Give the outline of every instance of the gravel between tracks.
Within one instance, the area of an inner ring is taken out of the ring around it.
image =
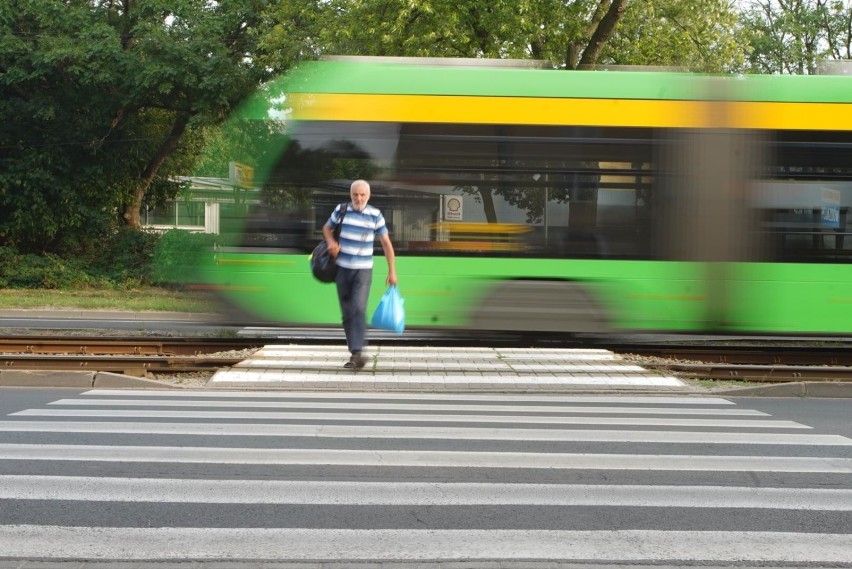
[[[164,382],[170,384],[188,387],[203,387],[210,380],[216,371],[193,371],[195,372],[171,373],[149,373],[149,378]],[[235,358],[248,359],[258,348],[248,348],[250,349],[234,350],[205,354],[205,357],[214,358],[218,357],[227,358]]]

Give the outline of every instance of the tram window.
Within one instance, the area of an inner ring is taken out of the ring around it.
[[[609,128],[542,126],[435,124],[313,123],[302,125],[275,170],[275,181],[313,188],[314,230],[318,231],[331,209],[349,193],[341,181],[364,177],[374,186],[371,204],[383,211],[398,252],[417,254],[466,254],[641,258],[652,258],[651,234],[657,133],[649,128]],[[449,197],[460,206],[455,212],[448,209]]]
[[[848,214],[852,203],[852,167],[848,158],[852,153],[852,140],[848,132],[783,131],[774,133],[769,146],[769,161],[762,180],[754,184],[752,202],[759,214],[759,237],[768,249],[767,260],[793,262],[852,262],[852,217]]]
[[[487,254],[527,254],[562,257],[650,257],[649,224],[654,175],[652,158],[656,142],[651,129],[499,125],[443,125],[415,124],[401,126],[394,169],[395,181],[405,188],[435,195],[430,240],[402,238],[403,248],[407,245],[413,250]],[[461,205],[455,213],[440,206],[449,195]],[[417,216],[417,229],[422,233],[422,214]]]

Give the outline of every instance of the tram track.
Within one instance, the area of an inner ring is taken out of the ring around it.
[[[700,362],[696,363],[670,362],[655,362],[639,361],[641,365],[646,368],[675,374],[683,378],[719,380],[731,380],[770,383],[779,383],[795,381],[835,381],[852,382],[852,367],[840,366],[816,365],[804,366],[777,364],[717,364]]]
[[[236,338],[180,337],[165,337],[161,338],[76,336],[72,337],[60,336],[50,337],[6,336],[0,338],[0,369],[66,371],[94,371],[120,373],[133,376],[138,376],[208,372],[236,365],[246,357],[246,351],[263,346],[262,342]]]
[[[629,359],[636,359],[643,367],[694,379],[733,380],[767,383],[778,383],[794,381],[852,381],[852,352],[845,346],[834,345],[830,346],[820,345],[796,346],[773,344],[759,346],[723,343],[702,346],[686,345],[646,345],[636,346],[626,345],[610,346],[611,350]]]
[[[629,359],[635,359],[644,367],[695,379],[732,380],[772,383],[796,381],[852,381],[852,351],[834,346],[795,346],[783,345],[761,346],[737,345],[683,346],[628,346],[622,345],[609,348]]]
[[[0,336],[0,369],[103,371],[136,376],[209,372],[235,365],[247,357],[249,351],[282,339],[187,337],[122,337]],[[839,346],[825,345],[764,345],[720,344],[686,345],[635,343],[613,343],[608,345],[599,342],[597,347],[604,347],[646,368],[696,379],[735,380],[770,383],[796,381],[852,381],[852,351]]]
[[[158,337],[154,338],[130,336],[122,337],[79,336],[0,336],[0,352],[5,354],[106,355],[167,356],[193,356],[260,347],[269,342],[258,339],[234,338],[186,337]]]

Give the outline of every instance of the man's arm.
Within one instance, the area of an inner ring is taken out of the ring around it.
[[[384,233],[380,238],[380,242],[386,258],[388,266],[388,275],[386,281],[386,285],[397,285],[397,279],[395,267],[395,254],[393,246],[388,233]]]
[[[340,248],[339,243],[335,240],[333,232],[334,230],[330,225],[326,224],[322,226],[322,231],[329,253],[332,258],[336,258],[339,252]]]

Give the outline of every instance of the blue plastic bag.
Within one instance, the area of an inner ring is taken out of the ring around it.
[[[405,325],[404,301],[396,285],[390,285],[381,298],[379,304],[372,317],[371,323],[372,327],[382,329],[393,331],[399,334],[403,333]]]

